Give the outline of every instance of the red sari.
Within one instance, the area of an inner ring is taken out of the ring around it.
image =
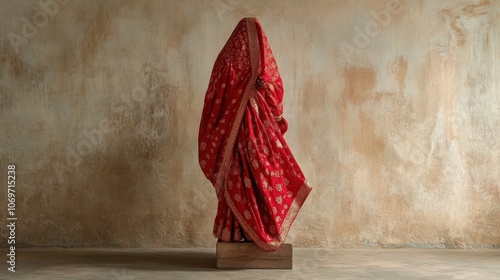
[[[287,129],[287,122],[282,116],[283,85],[274,57],[260,23],[255,18],[245,18],[240,21],[215,62],[205,99],[199,132],[199,163],[205,175],[214,186],[219,201],[213,234],[222,241],[240,241],[244,239],[253,241],[264,251],[275,251],[283,243],[294,220],[311,189],[283,137]],[[265,81],[265,87],[255,87],[256,79]]]

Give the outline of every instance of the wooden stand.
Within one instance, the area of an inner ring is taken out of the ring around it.
[[[226,242],[218,241],[216,246],[217,264],[217,268],[246,269],[292,269],[292,256],[293,252],[291,244],[282,244],[278,250],[274,252],[264,252],[256,245],[252,242]]]

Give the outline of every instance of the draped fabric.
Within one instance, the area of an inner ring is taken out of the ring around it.
[[[276,62],[260,23],[254,18],[245,18],[240,21],[216,59],[205,98],[199,131],[199,163],[205,175],[213,184],[218,200],[218,208],[214,224],[213,235],[223,241],[234,241],[249,240],[254,242],[264,251],[276,251],[283,242],[294,220],[311,189],[283,137],[288,127],[287,121],[282,117],[283,86]],[[265,86],[255,86],[260,80]]]

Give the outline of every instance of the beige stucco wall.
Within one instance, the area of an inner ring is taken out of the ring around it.
[[[291,125],[286,138],[314,189],[295,222],[287,241],[297,246],[351,247],[356,246],[472,247],[477,246],[500,246],[500,126],[499,1],[388,1],[221,1],[67,1],[41,0],[45,7],[37,1],[0,1],[0,183],[0,221],[6,221],[6,173],[9,162],[17,165],[17,244],[28,246],[155,246],[166,247],[213,246],[212,224],[216,209],[216,196],[197,164],[197,131],[203,100],[213,62],[239,19],[246,16],[256,16],[262,23],[277,59],[285,86],[285,116]],[[6,246],[6,228],[2,226],[0,244]]]

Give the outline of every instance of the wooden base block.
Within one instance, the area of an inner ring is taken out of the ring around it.
[[[263,252],[254,242],[226,242],[218,241],[216,246],[217,264],[217,268],[246,269],[292,269],[292,260],[293,250],[291,244],[282,244],[278,250],[273,252]]]

